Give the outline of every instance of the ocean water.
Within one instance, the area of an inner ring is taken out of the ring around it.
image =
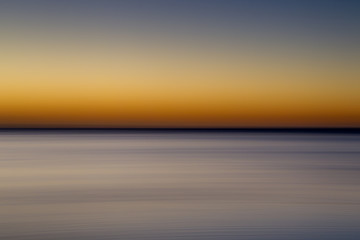
[[[111,240],[115,239],[128,240],[170,240],[174,239],[209,240],[313,240],[317,239],[360,240],[360,135],[355,134],[225,133],[105,133],[8,133],[0,133],[0,240],[7,240]]]

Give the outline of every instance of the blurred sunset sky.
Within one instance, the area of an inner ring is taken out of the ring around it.
[[[0,127],[282,127],[360,127],[360,1],[354,0],[171,0],[63,0],[29,1],[7,0],[0,2]]]

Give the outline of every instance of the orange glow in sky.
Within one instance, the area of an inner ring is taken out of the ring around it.
[[[360,55],[355,50],[351,56],[343,50],[315,44],[315,40],[302,41],[288,33],[257,33],[252,35],[246,32],[242,35],[229,37],[222,31],[206,33],[189,32],[181,34],[175,30],[170,32],[139,28],[135,24],[123,29],[104,29],[93,23],[81,27],[29,25],[16,21],[4,24],[8,27],[2,31],[5,37],[0,40],[2,50],[0,78],[0,126],[33,126],[162,127],[231,127],[264,126],[360,126],[360,69],[357,65]]]

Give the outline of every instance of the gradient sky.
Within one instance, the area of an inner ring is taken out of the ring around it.
[[[120,127],[187,127],[310,126],[360,126],[360,0],[303,0],[299,1],[277,0],[112,0],[63,0],[25,1],[9,0],[0,2],[0,126],[13,126]]]

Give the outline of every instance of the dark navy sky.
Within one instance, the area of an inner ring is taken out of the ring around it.
[[[95,1],[91,0],[59,1],[50,0],[44,1],[36,1],[32,0],[24,1],[1,1],[0,5],[2,14],[11,13],[25,14],[37,13],[40,15],[49,16],[58,14],[63,16],[94,17],[105,19],[121,19],[125,17],[134,19],[161,20],[172,22],[181,21],[185,22],[192,21],[195,25],[197,21],[206,21],[210,24],[229,25],[235,27],[239,24],[280,25],[291,27],[316,29],[321,30],[322,28],[335,31],[346,32],[359,31],[360,15],[360,2],[353,0],[304,0],[300,1],[278,0],[268,1],[270,0],[134,0],[118,1],[110,0]]]
[[[299,1],[279,0],[150,0],[127,0],[123,1],[107,0],[96,1],[92,0],[59,1],[51,0],[33,0],[23,1],[14,0],[10,1],[1,1],[0,6],[1,21],[7,26],[12,26],[24,22],[32,28],[31,24],[34,20],[35,25],[44,24],[54,29],[60,26],[67,28],[81,28],[82,24],[95,28],[108,28],[116,31],[123,26],[129,26],[134,29],[139,28],[149,31],[176,32],[183,34],[194,34],[194,32],[212,33],[230,38],[243,35],[252,36],[262,38],[277,36],[302,39],[320,44],[327,44],[342,48],[356,48],[360,39],[360,1],[352,0],[303,0]]]

